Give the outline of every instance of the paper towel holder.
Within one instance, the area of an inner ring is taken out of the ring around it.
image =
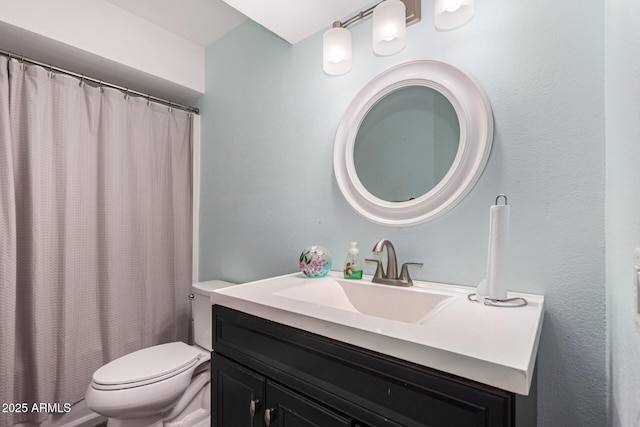
[[[469,301],[482,303],[487,306],[503,307],[508,308],[513,308],[526,306],[528,302],[525,298],[521,297],[516,297],[504,299],[498,299],[486,297],[479,298],[477,293],[472,293],[467,295]],[[500,199],[504,199],[504,206],[508,206],[508,199],[506,195],[501,194],[496,197],[495,201],[495,205],[500,205]]]

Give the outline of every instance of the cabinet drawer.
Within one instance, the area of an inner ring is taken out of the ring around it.
[[[369,425],[455,427],[474,426],[508,427],[514,425],[514,412],[515,396],[511,393],[366,350],[220,306],[213,305],[214,335],[214,350],[253,369],[307,396]]]

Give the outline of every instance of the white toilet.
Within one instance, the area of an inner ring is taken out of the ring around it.
[[[182,342],[175,342],[153,346],[123,356],[98,369],[94,374],[85,396],[85,402],[90,409],[109,418],[107,427],[140,427],[144,426],[189,427],[210,427],[210,353],[212,349],[212,325],[210,295],[213,290],[233,285],[227,282],[213,280],[193,285],[192,311],[194,344],[190,346]]]

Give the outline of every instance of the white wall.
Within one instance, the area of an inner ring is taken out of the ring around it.
[[[6,50],[38,60],[137,90],[179,102],[191,101],[204,93],[204,48],[119,8],[104,0],[0,0],[0,49]]]
[[[640,246],[640,46],[640,2],[629,0],[606,1],[606,54],[605,58],[606,90],[606,219],[608,328],[609,354],[608,361],[609,383],[609,425],[613,427],[640,426],[640,319],[636,314],[636,273],[633,267],[633,249]]]
[[[331,77],[322,74],[322,32],[292,46],[248,21],[207,49],[206,72],[207,94],[200,100],[203,113],[200,280],[216,278],[240,282],[297,271],[297,256],[307,244],[322,244],[334,253],[334,269],[340,269],[351,241],[357,241],[364,256],[380,237],[393,240],[400,260],[424,262],[424,268],[412,271],[414,278],[475,286],[485,275],[489,207],[500,192],[508,195],[511,208],[511,289],[542,294],[546,296],[546,312],[538,357],[538,424],[542,426],[606,426],[606,361],[604,234],[605,171],[604,76],[604,0],[585,2],[581,0],[525,0],[517,1],[485,0],[478,2],[475,19],[459,31],[440,33],[433,29],[433,1],[423,0],[423,21],[407,29],[407,49],[393,57],[376,57],[371,51],[371,19],[351,28],[354,46],[353,69],[347,76]],[[475,76],[486,91],[493,108],[495,123],[494,145],[484,174],[469,195],[447,215],[432,222],[405,229],[393,229],[371,224],[356,215],[344,200],[332,175],[332,145],[338,121],[352,98],[365,83],[395,62],[418,57],[435,57],[454,62]]]

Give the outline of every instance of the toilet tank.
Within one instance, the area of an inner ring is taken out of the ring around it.
[[[210,299],[211,292],[214,290],[234,285],[233,283],[217,280],[201,282],[192,285],[192,290],[193,294],[192,303],[193,339],[195,344],[209,351],[212,351],[212,307]]]

